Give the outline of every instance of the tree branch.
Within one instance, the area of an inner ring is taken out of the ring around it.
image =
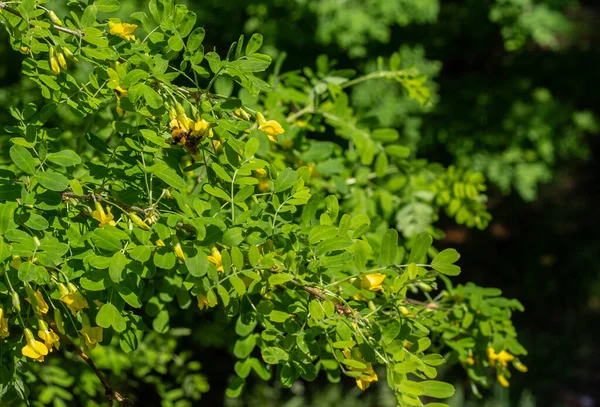
[[[79,37],[83,37],[84,33],[66,28],[59,25],[53,24],[53,26],[56,30],[72,35]],[[23,18],[19,12],[18,11],[7,6],[6,3],[0,1],[0,10],[3,10],[18,17]]]
[[[74,350],[88,365],[96,375],[102,384],[105,390],[105,394],[108,400],[110,406],[112,406],[115,399],[120,405],[128,407],[133,407],[135,402],[123,396],[111,386],[109,382],[90,357],[82,348],[78,346],[68,337],[60,333],[54,321],[46,318],[47,322],[65,345]]]
[[[66,199],[94,200],[98,202],[119,207],[121,209],[126,212],[135,212],[144,216],[146,216],[146,211],[139,207],[122,203],[116,202],[111,202],[104,199],[99,195],[91,193],[90,194],[78,195],[72,192],[63,192],[62,195],[63,200]]]

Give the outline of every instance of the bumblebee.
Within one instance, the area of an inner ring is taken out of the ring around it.
[[[198,145],[205,139],[208,134],[208,131],[203,132],[199,132],[195,130],[181,128],[179,127],[172,127],[171,130],[172,139],[170,143],[172,145],[180,145],[184,147],[190,154],[195,155],[198,153]]]

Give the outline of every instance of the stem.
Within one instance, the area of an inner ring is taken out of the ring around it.
[[[54,28],[58,31],[59,31],[75,36],[82,38],[85,34],[79,31],[73,30],[54,24],[53,23],[53,28]],[[8,7],[6,3],[0,1],[0,10],[3,10],[18,17],[23,18],[19,12],[9,7]]]

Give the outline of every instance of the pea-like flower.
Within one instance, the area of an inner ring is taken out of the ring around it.
[[[385,274],[377,273],[367,274],[362,276],[360,280],[360,287],[369,291],[383,291],[383,286],[381,285],[386,276]]]
[[[216,266],[216,270],[222,272],[224,272],[224,268],[222,262],[222,257],[220,252],[216,247],[212,247],[212,253],[209,257],[208,255],[208,260]]]
[[[207,309],[212,307],[217,304],[211,304],[208,298],[207,294],[198,294],[197,297],[198,302],[198,306],[200,310]]]
[[[36,315],[45,314],[48,312],[49,308],[41,292],[38,290],[34,292],[29,285],[25,285],[26,290],[27,294],[26,300],[31,304]]]
[[[355,348],[354,352],[347,350],[343,350],[343,354],[346,359],[352,359],[357,360],[367,366],[364,368],[349,367],[349,370],[352,371],[363,373],[364,376],[359,377],[355,378],[357,387],[364,391],[369,387],[372,382],[378,381],[378,377],[373,368],[371,363],[366,363],[362,357],[359,350]]]
[[[9,336],[8,323],[8,318],[4,317],[4,313],[3,308],[0,308],[0,340],[2,340],[7,337]]]
[[[108,25],[110,34],[119,36],[127,41],[135,40],[135,36],[133,33],[137,27],[137,24],[121,23],[115,23],[109,20]]]
[[[38,335],[40,339],[44,340],[46,346],[49,352],[52,352],[53,348],[58,350],[60,346],[59,337],[53,330],[49,328],[47,323],[40,319],[38,322]]]
[[[67,289],[62,282],[59,286],[59,290],[61,294],[59,299],[68,306],[74,316],[79,311],[86,308],[89,306],[87,301],[79,291],[75,285],[70,282]]]
[[[269,120],[267,121],[264,117],[262,113],[258,112],[257,111],[256,116],[259,130],[263,131],[268,137],[270,141],[274,142],[278,142],[277,135],[284,133],[284,130],[280,123],[274,120]]]
[[[103,338],[103,329],[100,327],[91,327],[89,319],[84,313],[82,320],[83,326],[80,332],[83,336],[85,341],[85,344],[88,349],[94,349],[98,343],[102,342]]]
[[[100,203],[96,201],[95,205],[95,209],[92,213],[93,218],[100,222],[99,227],[102,228],[107,225],[115,226],[116,224],[114,220],[114,216],[111,212],[110,206],[106,206],[106,213]]]
[[[48,349],[45,344],[39,341],[35,340],[31,331],[27,328],[25,328],[25,336],[28,343],[21,349],[22,355],[33,359],[39,362],[43,362],[45,357],[48,353]]]

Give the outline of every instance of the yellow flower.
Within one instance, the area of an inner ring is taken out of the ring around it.
[[[66,70],[68,67],[65,58],[64,54],[62,52],[58,52],[60,53],[57,53],[56,57],[59,64],[62,69]]]
[[[100,203],[96,201],[95,206],[96,210],[91,213],[93,217],[100,222],[99,227],[103,228],[104,226],[109,225],[115,226],[116,224],[114,221],[114,216],[111,212],[110,207],[106,206],[107,214]]]
[[[40,339],[44,340],[46,346],[49,352],[52,352],[53,347],[58,350],[60,345],[58,335],[53,331],[48,326],[44,321],[40,321],[39,325],[40,329],[38,331],[38,335]]]
[[[160,239],[158,239],[155,243],[157,247],[165,247],[165,243]]]
[[[224,272],[224,268],[222,262],[222,257],[219,250],[215,247],[213,247],[212,251],[212,255],[208,256],[208,260],[213,263],[216,267],[216,270],[219,271]]]
[[[103,331],[101,327],[90,327],[89,322],[84,319],[84,323],[82,328],[80,331],[83,336],[84,336],[85,344],[88,349],[94,349],[98,343],[102,342],[103,338]]]
[[[54,57],[50,57],[49,62],[50,60],[50,65],[53,72],[58,75],[59,73],[60,75],[60,67],[58,62],[56,58],[53,56]]]
[[[27,340],[27,344],[22,349],[22,355],[33,359],[39,362],[43,362],[45,357],[48,353],[48,349],[45,344],[41,342],[34,339],[33,335],[30,330],[26,328],[25,331],[25,335]]]
[[[200,310],[207,309],[215,306],[217,304],[216,303],[211,305],[210,300],[209,300],[207,295],[205,294],[198,294],[197,297],[198,302],[198,306]]]
[[[505,377],[501,374],[497,376],[497,378],[498,382],[504,387],[509,387],[510,384],[509,383]]]
[[[181,261],[185,262],[185,255],[183,251],[179,242],[177,243],[176,243],[174,247],[174,251],[176,255]]]
[[[360,282],[361,288],[371,291],[383,291],[382,283],[386,276],[385,274],[377,273],[370,273],[372,274],[367,274],[361,277]]]
[[[491,365],[491,366],[495,366],[495,363],[498,357],[494,350],[491,346],[488,346],[486,350],[487,350],[488,359]]]
[[[277,142],[277,135],[284,133],[284,130],[280,123],[274,120],[267,121],[261,113],[257,111],[256,115],[258,123],[258,128],[262,131],[268,136],[269,140],[273,142]]]
[[[9,336],[8,325],[8,318],[7,318],[3,316],[3,312],[4,312],[2,308],[0,308],[0,340],[2,340],[7,337]]]
[[[58,286],[61,293],[60,301],[64,302],[68,306],[74,316],[79,311],[88,307],[88,302],[73,284],[69,282],[69,289],[67,290],[62,283]]]
[[[26,300],[31,303],[33,308],[36,315],[42,314],[46,314],[48,312],[49,308],[41,292],[38,289],[35,293],[27,284],[26,289],[28,296]]]
[[[103,331],[101,327],[84,327],[80,331],[84,337],[86,347],[89,349],[94,349],[98,343],[102,342],[103,338]]]
[[[349,370],[363,373],[366,376],[355,378],[357,387],[364,391],[369,387],[372,382],[378,381],[378,377],[372,367],[372,363],[367,363],[362,359],[362,355],[360,355],[360,351],[356,351],[358,358],[352,358],[352,352],[348,350],[343,350],[343,354],[346,359],[358,359],[358,361],[363,363],[367,366],[361,369],[357,368],[349,367]]]
[[[516,367],[514,368],[521,372],[526,373],[528,370],[527,366],[521,363],[521,362],[517,360],[513,362],[513,366]],[[1,332],[0,335],[1,337]]]
[[[117,99],[118,100],[122,97],[128,97],[128,91],[120,86],[118,86],[114,89],[116,92],[115,94]]]
[[[262,168],[258,168],[260,169],[255,169],[254,172],[258,175],[259,175],[263,176],[267,174],[266,170]]]
[[[124,23],[115,23],[109,20],[108,25],[110,34],[119,36],[127,41],[135,40],[135,36],[133,32],[138,26],[134,24]]]
[[[507,362],[509,362],[514,360],[514,356],[508,352],[504,350],[501,351],[501,352],[497,354],[497,360],[503,367],[507,367]]]
[[[469,365],[474,365],[475,363],[474,359],[472,357],[468,357],[466,360],[466,363]]]

